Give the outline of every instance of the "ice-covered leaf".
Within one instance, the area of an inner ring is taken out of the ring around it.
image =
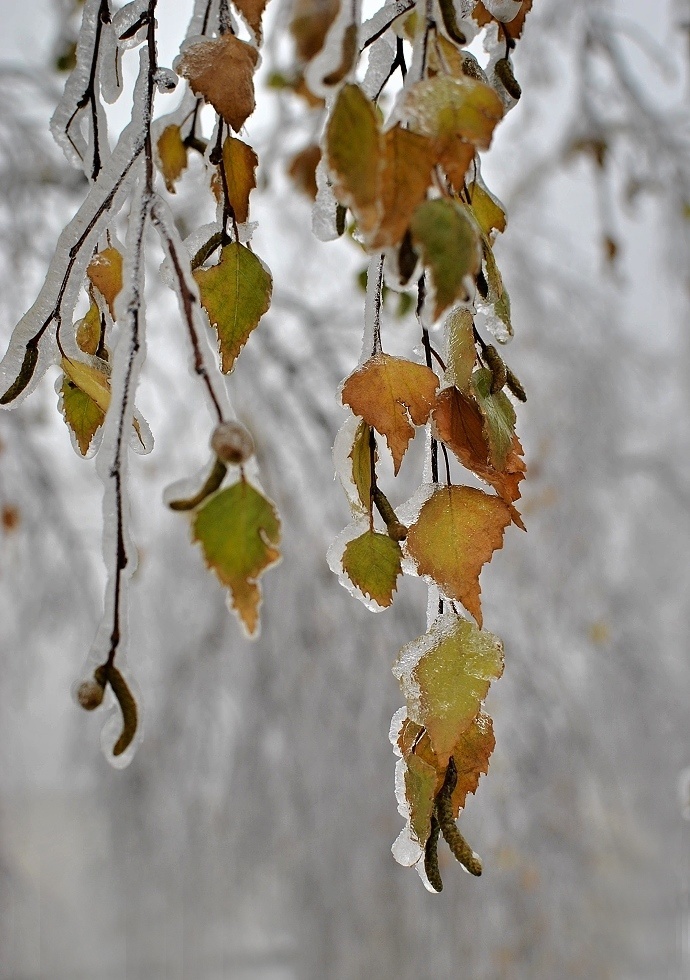
[[[101,340],[101,315],[97,305],[92,301],[85,316],[75,324],[75,333],[77,346],[85,353],[92,355],[96,354],[100,346]]]
[[[261,596],[257,580],[264,571],[279,560],[280,522],[274,505],[244,479],[239,482],[210,498],[199,510],[193,524],[194,539],[201,544],[207,564],[230,591],[231,604],[250,635],[256,634]]]
[[[410,828],[413,835],[423,848],[429,836],[437,781],[437,771],[419,757],[413,754],[406,759],[405,782],[405,795],[409,810]]]
[[[203,96],[235,131],[239,131],[255,107],[253,75],[258,59],[258,52],[253,46],[237,38],[229,32],[217,38],[198,40],[186,46],[177,64],[177,72],[187,78],[194,93]]]
[[[196,270],[194,276],[199,287],[201,302],[207,313],[211,324],[217,331],[223,372],[230,372],[240,351],[270,305],[272,286],[271,275],[256,255],[240,243],[233,242],[223,248],[219,263],[211,268]]]
[[[435,434],[456,456],[462,464],[495,489],[501,498],[510,506],[512,518],[518,526],[523,527],[519,514],[512,505],[520,496],[519,485],[525,474],[522,448],[516,435],[512,436],[509,453],[506,457],[504,468],[500,471],[492,462],[484,417],[475,399],[465,395],[453,388],[448,388],[440,392],[431,415]]]
[[[268,0],[233,0],[233,4],[251,29],[258,43],[261,43],[262,37],[262,17],[267,4]]]
[[[230,205],[233,209],[237,223],[242,223],[247,221],[249,210],[249,195],[256,186],[256,179],[255,172],[258,165],[258,157],[252,148],[241,140],[228,136],[223,145],[223,163]]]
[[[93,439],[105,418],[105,413],[94,400],[65,376],[61,390],[63,414],[68,427],[72,430],[81,454],[85,457]]]
[[[414,425],[422,425],[427,422],[439,383],[437,376],[426,366],[380,352],[371,358],[345,380],[342,391],[342,401],[377,431],[385,437],[393,457],[395,473],[397,474],[409,443],[414,435]]]
[[[472,385],[483,421],[483,430],[489,449],[489,458],[492,465],[499,471],[504,471],[513,446],[516,420],[515,410],[508,396],[502,391],[491,394],[492,373],[489,369],[483,368],[473,374]]]
[[[70,381],[96,404],[103,414],[107,413],[111,397],[109,382],[106,372],[93,365],[63,357],[61,363],[62,368],[68,380]]]
[[[295,40],[298,56],[303,61],[310,61],[322,48],[328,31],[338,13],[340,6],[339,0],[296,0],[290,25],[290,30]]]
[[[427,137],[405,129],[398,124],[383,135],[383,167],[380,173],[380,223],[370,243],[371,249],[381,249],[399,244],[409,225],[413,212],[424,199],[430,182],[431,173],[436,157],[433,142]]]
[[[488,291],[487,297],[477,296],[477,308],[486,316],[486,324],[494,336],[502,343],[506,343],[513,335],[509,295],[503,284],[502,278],[494,257],[493,251],[488,239],[484,238],[482,245],[483,255],[483,265]]]
[[[376,601],[382,607],[391,606],[398,576],[401,574],[401,564],[402,554],[399,543],[388,536],[368,529],[364,534],[347,543],[342,560],[343,570],[353,584],[365,595]]]
[[[431,579],[448,598],[461,601],[481,626],[482,620],[480,597],[479,575],[484,564],[490,560],[494,551],[502,547],[505,527],[511,522],[511,513],[507,504],[500,498],[470,487],[458,486],[439,487],[423,505],[416,522],[410,526],[406,542],[406,550],[417,566],[418,573]]]
[[[492,681],[500,677],[503,670],[503,645],[497,637],[461,617],[446,613],[437,618],[427,633],[403,647],[394,669],[406,699],[409,719],[426,729],[433,749],[441,767],[446,768],[448,760],[477,716]],[[481,748],[475,753],[481,766]]]
[[[336,197],[341,204],[352,209],[356,216],[361,229],[365,234],[377,227],[379,215],[379,176],[382,158],[382,147],[383,141],[376,108],[357,85],[345,84],[339,92],[328,121],[325,142],[327,161]]]
[[[106,301],[110,313],[114,318],[114,308],[115,300],[122,288],[123,282],[123,257],[120,251],[113,247],[107,247],[93,257],[87,268],[87,275],[93,286],[99,291]]]
[[[425,267],[430,273],[434,296],[433,319],[438,319],[445,310],[465,294],[465,276],[474,276],[480,269],[481,253],[478,233],[473,221],[462,206],[454,200],[443,198],[426,201],[417,208],[412,218],[411,229],[413,241],[421,253]]]
[[[469,727],[462,734],[450,753],[453,757],[457,772],[457,783],[451,797],[454,818],[456,818],[465,805],[467,795],[476,791],[481,775],[488,772],[490,757],[495,747],[495,740],[492,719],[481,710]]]
[[[473,317],[471,311],[464,309],[458,309],[451,312],[446,321],[447,341],[447,362],[445,376],[447,381],[451,383],[460,391],[468,391],[470,384],[470,380],[476,361],[476,353],[473,329]]]
[[[355,64],[358,52],[358,25],[354,22],[347,25],[343,33],[341,41],[341,59],[339,65],[322,80],[327,85],[335,85],[343,80],[352,70]]]
[[[469,187],[470,206],[485,236],[490,239],[493,233],[506,231],[506,216],[503,206],[481,181],[475,180]]]
[[[505,31],[509,37],[516,40],[520,38],[524,25],[525,18],[531,9],[533,0],[522,0],[522,4],[514,0],[491,0],[486,4],[479,0],[472,11],[472,16],[479,26],[483,26],[495,19],[503,23]]]
[[[371,507],[371,488],[372,484],[371,461],[371,450],[370,443],[371,429],[368,423],[362,420],[357,427],[349,457],[352,462],[352,477],[362,507],[368,512]]]
[[[434,142],[441,163],[453,185],[458,191],[462,186],[464,176],[476,149],[487,150],[495,127],[503,114],[503,104],[492,87],[465,75],[456,79],[448,75],[438,75],[410,86],[405,96],[404,110],[413,130],[431,138]]]
[[[164,128],[157,142],[156,147],[159,165],[167,190],[171,193],[175,193],[175,184],[187,166],[187,148],[182,141],[180,127],[174,123]]]

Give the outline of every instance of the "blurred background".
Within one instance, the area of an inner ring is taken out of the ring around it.
[[[230,380],[233,403],[258,442],[262,479],[284,518],[284,561],[265,577],[262,638],[248,645],[181,519],[161,505],[163,487],[205,465],[210,424],[199,389],[191,378],[176,301],[155,279],[160,256],[152,246],[148,296],[149,358],[137,400],[158,441],[151,457],[133,459],[131,489],[140,566],[133,581],[130,661],[145,701],[145,740],[126,771],[111,770],[98,747],[102,717],[80,713],[70,698],[102,611],[101,486],[92,465],[73,454],[50,376],[18,411],[0,413],[0,974],[1,980],[297,980],[387,978],[680,980],[690,975],[690,682],[688,588],[690,584],[690,330],[690,112],[688,108],[690,8],[686,0],[536,0],[514,62],[524,93],[484,159],[484,179],[506,204],[510,223],[496,250],[513,306],[516,336],[506,356],[529,393],[518,422],[529,466],[522,510],[529,534],[512,531],[481,577],[485,625],[506,641],[506,671],[487,701],[498,739],[491,766],[460,822],[486,867],[478,881],[445,862],[443,894],[429,895],[416,874],[395,864],[389,849],[399,830],[388,728],[402,697],[390,669],[400,645],[425,630],[426,589],[406,580],[392,610],[375,617],[341,588],[325,563],[326,547],[349,518],[345,498],[334,481],[330,446],[345,416],[333,393],[358,360],[363,299],[356,282],[365,258],[350,241],[322,245],[310,234],[310,205],[284,177],[285,161],[309,141],[316,120],[292,94],[259,91],[264,106],[246,127],[262,162],[262,188],[252,198],[256,248],[274,272],[274,302]],[[49,138],[48,123],[63,82],[54,66],[70,4],[0,0],[0,337],[4,350],[13,326],[35,297],[60,230],[82,200],[84,185]],[[185,4],[160,4],[161,62],[170,65],[189,15]],[[183,231],[198,224],[199,202],[190,172],[173,202]],[[383,316],[384,346],[409,350],[415,321],[395,319],[392,308]],[[398,505],[421,479],[422,445],[404,463],[401,487],[385,487]],[[284,43],[273,38],[265,61],[280,66]],[[277,5],[271,23],[282,31],[288,12]]]

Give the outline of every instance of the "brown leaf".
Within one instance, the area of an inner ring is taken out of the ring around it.
[[[498,494],[510,507],[512,520],[519,526],[525,529],[519,514],[512,505],[520,496],[519,484],[524,477],[526,468],[522,458],[523,451],[517,435],[513,435],[512,447],[503,470],[499,470],[491,463],[489,445],[485,434],[484,420],[476,402],[454,388],[447,388],[439,393],[431,417],[436,435],[454,454],[463,466],[475,473],[479,478],[494,488]]]
[[[255,107],[253,76],[259,54],[254,47],[227,32],[221,37],[196,41],[185,48],[177,65],[177,72],[187,78],[194,93],[203,96],[235,131],[239,131]]]
[[[253,32],[258,44],[262,42],[262,17],[267,4],[268,0],[233,0],[234,5]]]
[[[488,772],[489,760],[495,746],[495,738],[491,718],[481,710],[468,729],[463,733],[453,749],[451,754],[454,760],[457,772],[457,783],[451,799],[454,819],[465,805],[467,795],[476,791],[481,774]]]
[[[115,247],[107,247],[93,257],[87,268],[87,276],[94,287],[99,291],[106,301],[110,314],[114,317],[114,306],[116,298],[122,288],[123,282],[123,256]]]
[[[329,29],[338,13],[340,5],[339,0],[296,0],[293,13],[290,29],[296,43],[297,54],[302,61],[310,61],[322,48]]]
[[[347,378],[342,388],[342,402],[385,437],[393,457],[395,473],[397,474],[409,443],[414,435],[414,425],[422,425],[427,422],[439,383],[438,377],[426,366],[380,352],[373,356]]]
[[[510,22],[502,24],[508,36],[515,40],[520,38],[523,30],[525,18],[531,9],[533,0],[524,0],[517,16]],[[497,19],[492,16],[481,1],[479,0],[473,10],[471,16],[479,26],[484,26],[492,21]]]
[[[383,135],[383,165],[380,174],[380,223],[369,245],[370,249],[380,249],[398,245],[409,226],[414,210],[425,198],[436,156],[433,142],[427,137],[402,128],[399,123]]]
[[[406,542],[407,552],[416,563],[418,573],[433,580],[446,597],[461,601],[481,626],[482,620],[480,597],[479,574],[484,564],[489,561],[494,551],[502,547],[504,530],[512,519],[508,505],[501,499],[473,488],[460,486],[447,486],[437,488],[422,507],[416,522],[410,526]]]
[[[321,150],[318,145],[312,144],[300,151],[293,157],[288,169],[288,173],[299,189],[314,200],[317,194],[316,169],[321,158]]]
[[[229,203],[232,208],[237,222],[242,223],[247,221],[249,210],[249,194],[256,186],[255,170],[258,165],[258,157],[251,147],[239,139],[230,137],[225,140],[223,147],[223,164],[228,191]]]

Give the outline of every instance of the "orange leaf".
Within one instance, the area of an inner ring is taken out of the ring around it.
[[[427,422],[439,383],[437,376],[426,366],[380,352],[371,358],[345,380],[342,390],[342,402],[385,437],[393,457],[395,473],[397,474],[409,443],[414,435],[414,425],[422,425]]]
[[[435,140],[439,149],[450,149],[457,137],[461,137],[481,149],[488,149],[495,126],[502,117],[504,110],[498,94],[489,85],[467,76],[460,78],[439,75],[416,83],[408,89],[404,102],[404,108],[412,129]]]
[[[95,288],[99,291],[106,301],[110,314],[114,317],[114,308],[115,300],[122,288],[123,282],[123,256],[115,247],[107,247],[93,257],[87,268],[87,276]]]
[[[196,41],[185,48],[177,65],[177,72],[187,78],[194,93],[203,96],[235,131],[239,131],[255,107],[253,74],[258,58],[258,52],[254,47],[227,32],[222,37]]]
[[[481,710],[467,730],[463,733],[451,752],[457,769],[457,784],[452,796],[453,815],[456,819],[465,804],[467,794],[476,792],[481,774],[488,772],[489,760],[495,746],[495,738],[491,718]]]
[[[526,16],[531,9],[533,0],[523,0],[522,5],[517,15],[511,21],[503,24],[505,30],[509,37],[518,40],[521,36]],[[475,6],[471,15],[479,26],[484,26],[494,20],[498,20],[487,9],[481,0]]]
[[[447,486],[437,488],[422,507],[416,522],[409,528],[406,544],[407,552],[417,565],[418,573],[433,580],[447,597],[461,602],[482,626],[479,575],[484,564],[489,561],[494,551],[502,547],[504,530],[511,520],[510,508],[503,500],[473,488],[461,486]]]
[[[510,506],[512,519],[519,527],[524,527],[517,511],[512,505],[520,496],[519,484],[524,477],[526,468],[522,458],[523,451],[517,435],[513,435],[512,446],[503,470],[499,470],[491,463],[489,446],[485,433],[483,417],[475,401],[465,396],[454,388],[447,388],[439,393],[431,417],[436,435],[455,455],[463,466],[475,473],[480,479],[492,486],[503,500]]]
[[[162,132],[157,142],[156,147],[159,165],[168,192],[175,193],[175,183],[188,165],[187,154],[187,149],[181,137],[180,126],[172,124],[166,127]]]
[[[251,190],[256,187],[255,171],[258,164],[258,157],[251,147],[239,139],[230,137],[225,140],[223,147],[223,163],[228,190],[229,202],[234,212],[236,221],[242,223],[247,221],[249,210],[249,197]]]
[[[381,249],[398,244],[407,230],[414,210],[424,200],[430,181],[431,170],[435,162],[434,144],[426,137],[402,128],[399,123],[383,135],[383,166],[380,176],[381,221],[370,244],[370,249]]]

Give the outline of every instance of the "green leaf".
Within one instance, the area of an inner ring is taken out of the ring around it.
[[[430,273],[434,292],[434,320],[438,319],[447,308],[465,295],[464,277],[468,275],[473,276],[480,270],[481,257],[479,235],[473,219],[468,215],[462,205],[451,199],[436,199],[425,202],[418,207],[413,216],[411,226],[413,240],[422,254],[424,264]]]
[[[410,830],[423,848],[430,834],[437,774],[436,770],[416,755],[412,754],[406,759],[405,780],[405,795],[410,811]]]
[[[355,212],[361,231],[366,234],[378,225],[379,207],[378,199],[380,172],[383,156],[383,141],[375,106],[355,84],[346,84],[340,90],[327,125],[325,145],[328,165],[333,181],[334,192],[339,202]]]
[[[501,677],[504,664],[502,643],[496,636],[480,629],[468,620],[448,612],[438,617],[426,634],[403,647],[393,671],[400,680],[410,719],[427,729],[433,750],[443,766],[476,718],[492,681]]]
[[[389,607],[392,603],[397,580],[401,572],[402,553],[399,543],[388,536],[368,529],[363,535],[347,543],[342,560],[343,569],[350,580],[361,592],[376,601],[381,607]]]
[[[368,513],[371,508],[371,453],[370,444],[371,428],[363,419],[357,427],[349,457],[352,461],[352,477],[362,506]]]
[[[92,398],[66,377],[64,377],[61,392],[64,418],[67,425],[73,432],[82,455],[86,456],[93,438],[105,419],[105,414]]]
[[[258,626],[261,595],[257,579],[269,567],[279,561],[280,522],[274,505],[244,479],[219,492],[200,508],[193,523],[193,537],[201,544],[207,565],[213,570],[221,582],[228,587],[233,607],[250,636],[255,634]]]
[[[493,373],[488,369],[479,369],[472,377],[472,384],[483,420],[483,431],[489,447],[491,464],[499,471],[504,471],[509,456],[512,450],[516,421],[516,413],[508,396],[502,390],[492,395],[490,391]]]
[[[201,302],[218,334],[222,371],[227,374],[233,369],[235,361],[250,335],[270,306],[272,290],[272,279],[270,273],[256,255],[243,245],[233,242],[222,249],[219,263],[209,269],[196,270],[193,274],[199,287]]]

